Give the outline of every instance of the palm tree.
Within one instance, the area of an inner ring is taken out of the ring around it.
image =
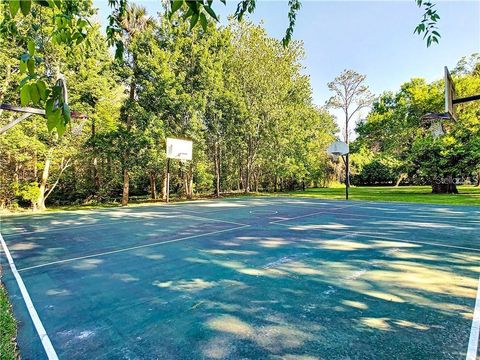
[[[141,6],[134,4],[129,4],[127,7],[126,13],[123,15],[119,22],[122,29],[124,33],[124,40],[128,43],[139,33],[150,28],[155,24],[153,18],[148,15],[145,8]]]

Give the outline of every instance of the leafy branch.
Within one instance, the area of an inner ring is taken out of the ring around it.
[[[51,32],[51,41],[56,44],[65,46],[70,50],[84,41],[87,36],[89,21],[82,16],[78,2],[69,0],[11,0],[3,4],[3,19],[0,25],[0,34],[20,39],[26,46],[25,52],[20,57],[19,67],[20,73],[24,76],[19,85],[21,106],[35,105],[44,107],[49,131],[56,129],[60,136],[64,133],[71,116],[70,110],[64,96],[65,92],[61,83],[49,86],[49,79],[48,72],[40,73],[39,68],[45,59],[37,55],[37,45],[33,34],[24,35],[20,34],[16,25],[16,16],[30,17],[35,17],[39,14],[41,8],[50,10],[53,28]]]
[[[436,8],[434,10],[435,4],[430,1],[416,0],[417,6],[424,9],[423,19],[420,24],[419,23],[413,32],[419,34],[424,33],[423,37],[427,42],[427,47],[430,47],[432,43],[439,43],[439,39],[441,36],[438,30],[437,22],[441,18],[438,14]]]

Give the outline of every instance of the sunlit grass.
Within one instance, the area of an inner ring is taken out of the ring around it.
[[[480,206],[480,187],[463,185],[458,187],[459,194],[431,194],[431,186],[377,187],[351,187],[349,193],[349,199],[354,200],[382,201],[393,202],[403,202],[422,203],[452,205],[471,205]],[[296,196],[303,196],[326,199],[345,199],[345,188],[336,186],[331,188],[314,188],[303,191],[290,192],[289,195]]]

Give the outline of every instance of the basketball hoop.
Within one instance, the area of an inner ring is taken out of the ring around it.
[[[427,124],[431,133],[434,138],[439,138],[445,134],[444,122],[454,120],[449,112],[444,113],[427,113],[421,117],[422,122]]]
[[[0,135],[4,133],[12,127],[33,115],[38,115],[45,116],[46,113],[44,109],[25,107],[20,107],[7,104],[0,104],[0,109],[15,112],[22,113],[21,116],[11,121],[0,129]],[[68,95],[66,82],[64,76],[60,75],[55,84],[55,86],[60,92],[62,104],[57,100],[54,105],[54,109],[61,108],[65,103],[68,107]],[[77,135],[81,135],[84,123],[89,116],[78,112],[72,111],[70,115],[71,119],[78,119],[78,121],[72,121],[72,134]]]
[[[339,153],[330,153],[330,155],[331,159],[335,162],[337,162],[339,157],[340,157],[341,154]]]
[[[78,136],[82,135],[83,131],[83,127],[86,122],[87,118],[89,117],[85,115],[77,112],[72,111],[71,114],[71,131],[72,135],[77,136]]]

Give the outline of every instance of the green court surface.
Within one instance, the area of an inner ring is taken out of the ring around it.
[[[60,359],[437,359],[476,359],[479,313],[475,311],[480,269],[480,208],[396,203],[352,202],[279,197],[275,198],[245,198],[203,201],[166,206],[162,205],[9,217],[2,220],[1,232],[54,350]],[[22,359],[42,359],[47,357],[13,273],[2,254],[5,281],[19,326],[18,342]]]

